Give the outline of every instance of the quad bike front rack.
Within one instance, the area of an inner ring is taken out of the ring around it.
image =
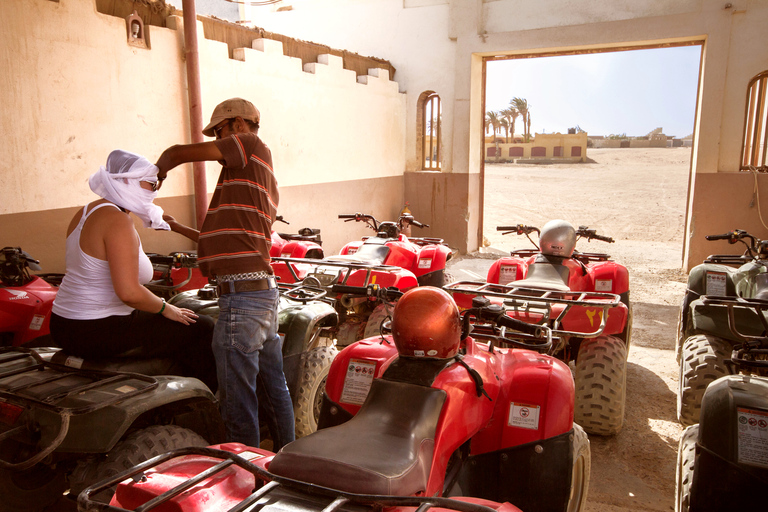
[[[123,508],[95,501],[91,497],[130,478],[135,482],[145,481],[147,471],[173,459],[186,456],[203,456],[211,458],[211,467],[189,478],[177,486],[150,500],[135,510],[145,512],[155,509],[182,494],[191,490],[196,486],[233,466],[237,466],[254,475],[257,487],[249,496],[227,512],[242,512],[251,508],[260,500],[278,494],[281,490],[298,492],[315,497],[325,498],[317,511],[328,512],[359,510],[359,506],[370,507],[380,511],[383,507],[417,507],[416,512],[426,512],[435,507],[463,512],[498,512],[494,509],[483,505],[441,497],[370,495],[350,493],[275,475],[235,453],[213,448],[187,447],[162,454],[146,461],[109,479],[93,485],[83,490],[77,498],[79,512],[130,512]],[[260,482],[265,482],[262,486],[258,487]]]
[[[365,271],[366,275],[364,282],[360,287],[365,287],[372,283],[373,272],[394,272],[401,271],[401,267],[373,263],[320,259],[273,257],[271,261],[284,262],[294,280],[313,287],[328,288],[336,284],[345,285],[350,276],[358,271]],[[308,273],[303,280],[297,275],[295,264],[300,264],[315,270]]]
[[[593,338],[601,335],[605,328],[609,310],[621,305],[621,298],[617,294],[597,292],[561,291],[555,291],[526,287],[510,283],[505,285],[492,283],[469,281],[459,281],[444,286],[445,290],[451,293],[467,294],[471,296],[478,295],[500,299],[509,311],[534,312],[543,316],[540,325],[551,324],[552,336],[560,338],[567,336],[586,338]],[[602,313],[599,326],[592,332],[569,331],[562,328],[562,322],[568,312],[577,306],[602,309]]]
[[[36,350],[23,347],[0,347],[0,401],[11,416],[7,418],[12,426],[26,412],[36,409],[50,412],[61,418],[58,432],[48,444],[30,457],[20,462],[11,462],[0,458],[0,469],[22,471],[37,464],[59,447],[66,437],[72,416],[90,413],[152,390],[158,386],[157,380],[151,377],[133,373],[90,370],[86,371],[47,361]],[[100,391],[114,396],[94,403],[72,407],[56,405],[90,391]],[[29,421],[23,421],[20,425],[0,431],[0,443],[34,429]],[[117,393],[113,391],[129,381],[132,391]],[[67,386],[65,379],[76,374],[80,382]],[[52,393],[45,390],[53,388],[58,383],[61,388]]]

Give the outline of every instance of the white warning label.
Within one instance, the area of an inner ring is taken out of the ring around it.
[[[508,426],[530,429],[534,430],[538,430],[539,426],[539,419],[540,407],[537,405],[533,405],[511,402],[508,420]]]
[[[706,277],[706,295],[726,296],[726,273],[722,272],[707,272]]]
[[[744,464],[756,466],[764,468],[768,468],[768,412],[741,408],[737,408],[738,434],[738,462]]]
[[[501,265],[500,267],[499,284],[503,285],[517,280],[517,265]]]
[[[41,330],[43,323],[44,325],[45,316],[43,315],[34,315],[29,326],[29,329],[32,330],[37,331]]]
[[[340,402],[355,405],[361,405],[365,400],[370,389],[373,379],[377,363],[366,360],[354,359],[350,359],[348,366],[341,397]]]

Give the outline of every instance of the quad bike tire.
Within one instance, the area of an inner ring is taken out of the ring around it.
[[[393,307],[386,304],[379,304],[372,312],[367,321],[364,333],[364,338],[376,337],[381,335],[381,325],[387,317],[391,317],[392,313]]]
[[[115,445],[111,451],[97,460],[92,459],[80,461],[70,477],[70,495],[76,496],[84,489],[90,485],[113,476],[151,458],[175,449],[187,447],[205,447],[209,444],[205,439],[191,430],[174,425],[157,425],[133,432]],[[94,500],[107,503],[115,493],[115,487],[92,496]]]
[[[60,499],[67,487],[65,471],[40,463],[24,471],[18,471],[0,470],[0,512],[13,512],[24,511],[35,512],[45,509]],[[0,446],[0,454],[4,460],[13,461],[19,461],[27,459],[31,454],[25,453],[23,446],[6,440]]]
[[[694,335],[685,340],[681,352],[679,386],[677,398],[677,418],[682,425],[689,426],[698,423],[701,410],[701,403],[705,390],[710,383],[719,378],[733,373],[725,363],[731,357],[732,347],[729,342],[720,338],[708,335]]]
[[[573,457],[573,465],[570,496],[566,512],[579,512],[585,509],[591,472],[591,452],[590,443],[587,435],[583,428],[574,422]]]
[[[334,346],[316,347],[307,354],[303,368],[300,383],[296,395],[296,403],[294,407],[295,425],[295,438],[300,438],[316,431],[326,382],[332,361],[339,352]]]
[[[614,336],[602,336],[597,338],[585,339],[581,342],[576,361],[575,382],[576,391],[574,421],[583,427],[587,433],[606,436],[618,434],[623,425],[626,396],[626,377],[627,347],[623,340]]]
[[[676,478],[675,512],[688,512],[690,503],[690,491],[693,478],[695,458],[695,446],[698,438],[699,426],[698,424],[686,428],[682,434],[677,455]]]

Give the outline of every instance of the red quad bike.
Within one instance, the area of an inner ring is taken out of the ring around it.
[[[167,299],[178,293],[203,288],[210,281],[200,273],[197,263],[197,253],[188,252],[176,252],[166,255],[151,253],[147,254],[153,264],[154,272],[152,281],[146,285],[155,294]],[[270,257],[322,258],[324,254],[321,245],[320,229],[310,228],[302,228],[297,234],[279,233],[273,230],[271,235],[272,245],[270,249]],[[282,216],[277,216],[275,220],[289,224]]]
[[[595,230],[582,226],[576,229],[566,221],[554,220],[547,223],[540,232],[537,250],[519,250],[495,262],[488,272],[487,283],[500,285],[497,291],[517,298],[528,296],[532,300],[527,307],[509,313],[514,317],[527,322],[549,325],[559,336],[559,343],[553,346],[550,353],[567,363],[574,362],[576,386],[576,421],[592,434],[616,435],[623,426],[626,391],[626,365],[631,333],[631,305],[629,301],[629,279],[626,267],[610,260],[607,254],[578,252],[574,249],[578,239],[599,240],[611,243],[614,239],[596,234]],[[531,226],[497,226],[498,231],[529,235],[538,229]],[[457,297],[460,307],[468,300]]]
[[[346,348],[335,358],[329,374],[321,418],[323,428],[284,447],[278,454],[233,443],[166,453],[81,492],[78,498],[79,510],[236,511],[356,511],[455,510],[465,512],[579,510],[584,509],[590,472],[590,446],[586,434],[573,420],[574,383],[567,365],[544,353],[552,342],[550,329],[518,321],[505,314],[505,308],[479,295],[462,317],[448,293],[433,287],[420,287],[404,294],[394,309],[391,334],[361,341]],[[92,501],[91,495],[120,482],[110,507],[102,507]]]
[[[18,247],[4,247],[0,253],[0,346],[9,346],[50,344],[49,325],[51,308],[63,275],[59,274],[30,274],[28,270],[41,271],[40,263]]]
[[[365,237],[361,240],[349,243],[342,248],[340,255],[352,257],[357,261],[371,262],[400,267],[410,271],[416,276],[420,286],[428,285],[441,287],[446,283],[445,274],[446,264],[451,258],[453,254],[450,248],[444,244],[443,239],[435,238],[406,236],[405,232],[410,232],[410,226],[415,226],[420,228],[429,226],[416,221],[410,213],[401,214],[397,222],[379,222],[371,215],[357,213],[353,214],[340,214],[339,218],[348,221],[364,222],[376,233],[376,237]]]

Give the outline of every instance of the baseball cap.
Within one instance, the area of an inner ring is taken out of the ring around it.
[[[225,120],[239,117],[252,122],[258,123],[260,118],[259,110],[250,102],[241,98],[232,98],[222,102],[216,106],[212,114],[210,123],[202,130],[203,134],[209,137],[214,136],[213,128]]]

